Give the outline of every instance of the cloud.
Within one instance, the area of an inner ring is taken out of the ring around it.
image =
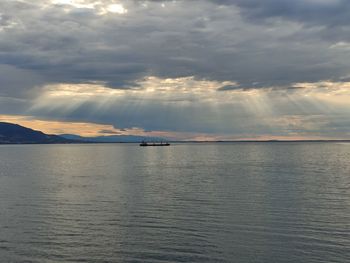
[[[225,85],[217,89],[219,91],[223,91],[238,90],[242,88],[240,86],[232,85]]]
[[[260,82],[267,86],[286,85],[299,81],[315,81],[340,78],[349,70],[347,50],[328,48],[332,45],[337,45],[329,39],[331,32],[324,29],[324,20],[330,18],[334,8],[344,10],[345,1],[334,2],[324,1],[258,1],[170,1],[163,8],[160,1],[120,1],[118,7],[129,12],[101,12],[113,6],[113,1],[59,1],[6,1],[1,3],[2,17],[6,18],[6,24],[12,24],[12,28],[2,28],[0,44],[0,62],[18,68],[35,72],[54,84],[56,82],[78,83],[94,81],[106,81],[111,88],[126,88],[139,79],[151,75],[164,78],[192,77],[222,81],[235,81],[246,86],[254,82]],[[310,16],[298,10],[307,10],[320,16],[319,22],[312,27],[304,25]],[[339,34],[331,38],[346,43],[346,34],[341,34],[345,29],[337,29]],[[272,18],[268,24],[254,23],[259,18]],[[296,15],[301,17],[299,22]]]
[[[45,84],[45,81],[42,76],[33,71],[19,68],[9,65],[0,65],[0,83],[1,87],[0,92],[0,97],[25,97],[29,94],[25,92],[35,87]]]
[[[338,117],[350,112],[348,102],[350,98],[349,88],[350,84],[345,82],[297,83],[293,86],[285,89],[263,89],[257,88],[228,90],[224,92],[217,92],[222,87],[235,87],[233,83],[229,84],[220,82],[197,80],[193,78],[160,79],[154,76],[138,81],[138,89],[116,90],[103,85],[103,83],[87,84],[70,84],[50,85],[43,89],[42,95],[32,102],[33,105],[27,114],[48,119],[58,119],[70,121],[76,121],[108,123],[119,129],[129,131],[135,127],[150,131],[161,131],[185,133],[228,134],[245,134],[253,131],[257,133],[290,134],[298,133],[302,134],[315,133],[318,127],[325,133],[334,127],[319,126],[318,119],[311,116],[321,116],[325,119]],[[296,130],[289,123],[297,120],[295,116],[308,123]],[[312,131],[309,127],[315,127]]]
[[[71,0],[22,0],[0,1],[0,113],[26,115],[62,121],[102,123],[125,129],[138,128],[142,130],[200,133],[204,136],[211,133],[233,134],[258,133],[287,133],[273,121],[286,116],[326,116],[333,120],[348,113],[346,85],[349,78],[350,65],[349,60],[350,27],[348,17],[350,4],[344,0],[259,0],[148,1],[124,0],[117,1]],[[341,121],[334,121],[335,125],[344,126]],[[310,118],[310,122],[317,122],[317,118]]]
[[[350,6],[349,2],[345,0],[296,0],[292,1],[284,0],[268,0],[264,1],[254,0],[243,0],[223,1],[219,0],[213,2],[229,5],[233,4],[239,6],[242,10],[243,15],[248,19],[252,21],[256,21],[273,18],[279,18],[288,19],[311,25],[318,25],[316,26],[324,25],[328,26],[349,25],[349,20],[347,19]]]

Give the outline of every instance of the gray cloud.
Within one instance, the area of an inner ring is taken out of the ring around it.
[[[225,85],[217,89],[219,91],[227,91],[235,90],[239,90],[243,89],[239,86],[233,85]]]
[[[29,94],[25,87],[34,87],[39,86],[45,84],[45,79],[34,71],[32,70],[23,69],[16,67],[12,65],[8,65],[0,64],[0,83],[1,87],[0,92],[0,97],[11,97],[13,96],[19,98],[26,98]]]
[[[272,1],[231,1],[180,1],[167,3],[166,8],[161,8],[160,3],[150,3],[147,8],[140,4],[146,1],[124,1],[124,5],[130,10],[127,15],[110,15],[101,16],[88,9],[72,9],[66,12],[61,5],[53,5],[40,9],[45,1],[33,1],[29,2],[9,1],[1,2],[0,7],[8,24],[13,23],[12,27],[3,29],[1,33],[0,48],[0,62],[19,68],[33,71],[52,82],[75,82],[106,81],[112,88],[127,87],[136,79],[149,75],[164,77],[194,76],[216,80],[232,80],[248,86],[255,82],[265,83],[261,86],[282,85],[303,81],[317,81],[323,79],[338,79],[349,71],[348,52],[343,50],[329,49],[335,39],[342,42],[344,29],[339,31],[339,36],[334,36],[334,29],[327,31],[323,26],[331,27],[336,22],[328,21],[329,17],[340,17],[348,15],[347,2],[322,0]],[[314,27],[304,28],[311,18],[310,13],[319,16],[319,24],[314,20]],[[272,19],[268,24],[249,23],[261,18]],[[303,23],[299,25],[278,18],[289,19]],[[341,14],[331,15],[340,10]],[[243,20],[242,15],[249,20]]]
[[[256,22],[261,23],[262,21],[269,22],[270,19],[277,18],[287,19],[318,26],[323,25],[330,27],[342,25],[349,25],[349,19],[350,3],[346,0],[296,0],[292,1],[286,0],[266,0],[262,1],[258,0],[207,0],[216,5],[225,7],[236,6],[240,8],[240,13],[251,22]],[[151,0],[150,2],[155,2],[159,3],[164,2],[172,2],[172,0]]]
[[[328,26],[349,25],[349,17],[350,3],[345,0],[296,0],[292,1],[284,0],[268,0],[264,1],[254,0],[245,0],[223,1],[213,1],[215,2],[225,4],[234,4],[242,8],[242,13],[249,19],[253,21],[258,21],[262,19],[277,18],[289,19],[318,26],[323,25]]]
[[[43,1],[12,1],[0,1],[0,96],[7,113],[18,113],[21,108],[24,113],[26,106],[14,107],[14,99],[29,99],[20,105],[29,105],[31,96],[40,93],[40,86],[52,83],[88,83],[103,82],[113,89],[142,89],[137,84],[138,80],[148,76],[157,76],[161,78],[172,78],[193,76],[197,79],[234,82],[238,85],[223,85],[219,90],[224,91],[242,89],[295,89],[295,83],[316,82],[324,80],[343,81],[348,78],[350,69],[350,24],[350,2],[343,0],[239,0],[167,1],[142,1],[128,0],[120,1],[129,12],[123,15],[109,13],[102,15],[90,8],[75,8]],[[139,126],[153,130],[157,129],[203,131],[242,132],[257,123],[257,120],[247,120],[247,114],[237,105],[220,108],[222,121],[215,121],[220,118],[203,105],[197,104],[196,108],[166,108],[157,104],[145,106],[138,112],[132,112],[127,100],[124,106],[98,112],[89,102],[82,105],[63,118],[111,123],[124,128]],[[39,116],[61,119],[60,112],[52,110],[44,112],[30,112]],[[233,117],[243,121],[248,125],[224,124]],[[150,124],[147,120],[155,116],[158,120]],[[312,105],[307,104],[311,112],[318,113]],[[291,102],[288,106],[291,112],[295,111]],[[199,118],[198,112],[208,118]],[[273,99],[273,91],[267,94]],[[171,118],[171,124],[164,125]],[[233,116],[232,111],[240,112]],[[108,4],[113,1],[103,1]]]

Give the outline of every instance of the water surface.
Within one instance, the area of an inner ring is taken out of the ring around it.
[[[130,144],[72,145],[24,145],[0,146],[0,262],[243,262],[350,262],[350,144],[322,143],[233,143],[229,144],[179,144],[168,147],[140,147]]]

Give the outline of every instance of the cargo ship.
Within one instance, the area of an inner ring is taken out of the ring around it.
[[[166,142],[154,143],[156,142],[151,143],[143,141],[140,143],[140,146],[144,147],[149,146],[170,146],[170,143]]]

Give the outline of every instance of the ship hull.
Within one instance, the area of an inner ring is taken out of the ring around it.
[[[141,143],[140,145],[141,147],[156,146],[170,146],[170,144],[168,143]]]

